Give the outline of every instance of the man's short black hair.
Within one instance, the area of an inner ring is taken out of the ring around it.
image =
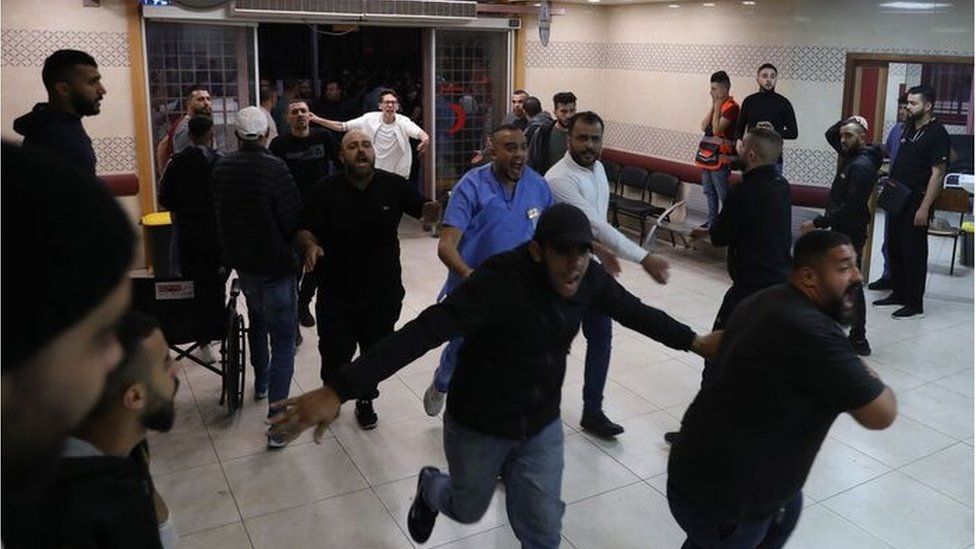
[[[601,129],[601,134],[605,128],[603,119],[597,114],[591,111],[582,111],[574,114],[568,121],[567,126],[568,132],[571,136],[575,123],[580,122],[588,124],[599,124]]]
[[[757,70],[757,74],[765,69],[772,69],[778,76],[778,70],[773,64],[769,63],[763,63]]]
[[[757,127],[752,129],[748,132],[750,147],[753,148],[762,159],[767,162],[775,162],[782,154],[783,144],[783,140],[781,135],[775,131],[765,128]]]
[[[731,88],[731,83],[730,79],[728,75],[725,71],[717,71],[711,75],[710,79],[710,83],[717,83],[723,85],[727,88]]]
[[[528,116],[531,117],[538,115],[542,111],[542,107],[541,102],[537,97],[531,96],[525,100],[523,104],[523,108]]]
[[[822,260],[828,251],[839,246],[852,245],[849,237],[842,233],[830,230],[813,230],[799,238],[794,245],[792,267],[794,271],[804,267],[812,268],[817,266]]]
[[[276,89],[270,86],[262,86],[259,91],[259,102],[264,103],[271,100],[272,96],[276,93]]]
[[[209,116],[203,115],[192,116],[188,122],[188,133],[191,138],[200,138],[206,135],[213,127],[213,119]]]
[[[149,363],[142,354],[142,345],[155,331],[161,329],[157,320],[151,316],[135,310],[129,310],[120,320],[116,330],[116,334],[123,349],[123,357],[117,367],[108,374],[101,399],[92,411],[91,416],[98,416],[110,410],[117,405],[124,391],[134,384],[149,378]]]
[[[380,91],[378,96],[381,102],[386,95],[393,95],[395,99],[400,100],[399,95],[392,89],[388,88]]]
[[[935,103],[935,91],[931,86],[925,85],[919,85],[913,87],[908,90],[907,94],[910,94],[921,95],[924,103]],[[906,103],[907,101],[907,95],[906,96]]]
[[[189,101],[195,91],[205,91],[209,93],[209,89],[206,85],[195,83],[189,86],[186,91],[185,96]]]
[[[497,126],[492,130],[491,134],[492,138],[500,132],[505,131],[513,131],[522,132],[522,130],[516,126],[512,124],[502,124]]]
[[[513,95],[523,95],[527,96],[529,95],[527,91],[523,89],[517,89],[513,91]]]
[[[78,65],[82,65],[91,66],[97,68],[98,66],[94,58],[89,54],[83,51],[70,49],[62,49],[54,52],[49,56],[45,60],[42,71],[42,81],[49,95],[53,95],[55,90],[55,85],[60,82],[66,82],[71,78],[74,68]]]
[[[568,104],[574,104],[577,102],[577,98],[574,93],[570,92],[557,92],[553,97],[554,108],[561,104],[567,105]]]

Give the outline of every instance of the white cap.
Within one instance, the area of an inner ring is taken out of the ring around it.
[[[260,108],[255,106],[248,106],[237,112],[236,116],[235,129],[239,138],[250,141],[256,140],[264,136],[268,130],[268,121],[266,116]]]
[[[859,124],[867,133],[869,128],[867,120],[863,117],[859,115],[853,115],[847,119],[846,123],[853,122]]]

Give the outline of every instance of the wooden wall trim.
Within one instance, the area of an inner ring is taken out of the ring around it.
[[[145,65],[140,5],[136,2],[127,2],[126,13],[130,60],[130,68],[136,151],[136,168],[139,184],[139,202],[142,215],[155,211],[155,183],[153,179],[151,130],[149,126],[149,101],[146,95],[147,69]]]
[[[526,63],[525,65],[526,45],[526,37],[527,31],[524,26],[525,21],[523,18],[523,27],[515,32],[514,62],[513,73],[513,89],[524,89],[526,86],[525,79]]]

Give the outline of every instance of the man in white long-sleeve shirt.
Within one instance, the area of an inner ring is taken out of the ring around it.
[[[595,239],[618,257],[638,264],[659,283],[665,284],[668,277],[668,263],[661,258],[649,253],[607,222],[609,199],[609,184],[602,163],[598,160],[602,147],[604,122],[596,113],[586,111],[575,114],[568,122],[567,154],[544,174],[556,203],[568,203],[582,210],[589,219]],[[611,421],[602,410],[603,393],[610,360],[612,325],[610,317],[593,311],[583,318],[582,329],[587,342],[583,389],[584,409],[580,426],[601,437],[612,438],[624,431],[623,427]],[[613,274],[619,271],[619,266],[604,262],[604,268]]]

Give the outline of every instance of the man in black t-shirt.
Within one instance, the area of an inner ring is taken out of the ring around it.
[[[890,172],[891,179],[909,188],[912,192],[900,212],[891,212],[891,227],[889,231],[889,260],[891,268],[892,292],[888,297],[873,302],[875,306],[901,305],[891,316],[897,320],[924,318],[923,300],[927,270],[928,248],[927,231],[932,205],[942,187],[950,146],[947,131],[933,116],[934,92],[929,86],[916,86],[908,90],[908,112],[897,156]]]
[[[343,138],[339,155],[343,170],[315,185],[304,202],[304,221],[298,237],[305,258],[305,271],[315,273],[319,295],[316,305],[322,378],[350,362],[358,346],[361,353],[394,330],[405,294],[401,280],[400,249],[397,233],[400,220],[404,213],[433,225],[440,213],[440,203],[427,200],[401,176],[374,168],[375,160],[371,138],[360,130],[351,130]],[[363,430],[375,427],[377,420],[371,401],[379,394],[374,387],[356,402],[356,417]]]
[[[801,489],[827,432],[838,414],[848,412],[867,429],[884,429],[893,422],[897,411],[894,394],[859,358],[838,324],[849,323],[854,309],[854,294],[862,283],[855,251],[848,236],[833,231],[813,230],[796,242],[790,282],[765,289],[740,304],[729,320],[715,360],[697,396],[684,415],[679,439],[673,444],[669,460],[668,497],[673,516],[689,537],[684,547],[736,548],[749,547],[777,548],[785,544],[798,519],[802,503]]]
[[[303,203],[307,201],[310,191],[314,184],[335,171],[334,167],[337,162],[337,145],[335,139],[329,130],[309,126],[310,113],[307,103],[303,100],[294,100],[288,105],[287,118],[290,129],[289,133],[276,137],[269,146],[271,152],[285,161],[298,187]],[[299,321],[303,327],[311,327],[315,325],[315,321],[309,309],[309,305],[315,293],[316,284],[314,273],[307,273],[300,281],[298,305]]]

